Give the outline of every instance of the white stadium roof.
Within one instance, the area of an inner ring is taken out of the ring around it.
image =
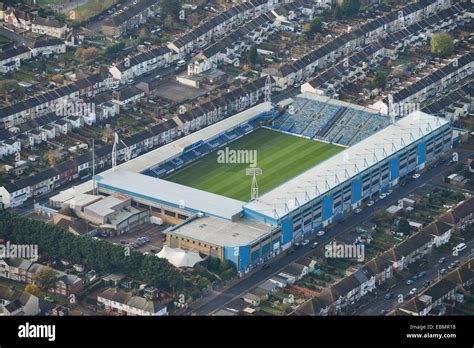
[[[278,219],[286,215],[293,210],[313,199],[324,194],[340,184],[403,148],[417,141],[425,135],[447,123],[448,121],[419,111],[415,111],[369,137],[329,158],[263,195],[257,199],[245,205],[246,209],[257,212],[273,219]]]
[[[109,189],[126,195],[130,195],[143,198],[160,203],[173,205],[177,207],[183,205],[185,210],[191,210],[196,212],[200,212],[226,219],[231,220],[242,213],[242,208],[245,202],[233,199],[164,180],[122,169],[117,169],[105,177],[98,176],[98,183],[99,188]]]

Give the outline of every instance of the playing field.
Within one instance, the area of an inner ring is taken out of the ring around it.
[[[344,148],[337,146],[306,139],[266,129],[259,129],[246,136],[235,141],[227,146],[231,150],[256,150],[257,160],[257,167],[262,169],[263,173],[257,177],[259,195],[271,190],[284,182],[332,156]],[[218,153],[216,151],[195,162],[171,174],[164,179],[170,181],[243,201],[249,201],[251,188],[252,178],[246,175],[246,168],[250,167],[248,163],[218,163]]]

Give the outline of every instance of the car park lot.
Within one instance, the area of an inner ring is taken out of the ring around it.
[[[134,249],[145,253],[146,252],[156,253],[160,251],[165,243],[164,233],[163,235],[162,231],[168,226],[162,225],[162,226],[151,224],[147,224],[139,227],[131,231],[131,232],[116,236],[105,238],[106,241]]]

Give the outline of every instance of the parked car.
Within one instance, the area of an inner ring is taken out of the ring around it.
[[[439,274],[443,274],[442,275],[447,273],[447,270],[444,268],[439,271],[441,273]]]
[[[446,258],[447,257],[441,257],[438,261],[439,264],[441,264],[445,262]]]
[[[411,285],[414,281],[412,279],[408,279],[406,282],[406,285]]]
[[[355,210],[355,213],[358,214],[362,212],[362,209],[359,208]]]
[[[311,249],[315,249],[318,245],[318,242],[314,242],[311,246]]]
[[[317,236],[323,236],[325,233],[325,231],[321,230],[317,232]]]
[[[385,193],[383,193],[379,195],[379,199],[383,199],[388,195]]]
[[[417,288],[412,288],[409,293],[411,294],[409,295],[413,295],[416,294],[417,290]]]
[[[423,282],[422,286],[425,287],[429,286],[430,282],[430,280],[427,280]]]
[[[305,246],[310,243],[310,241],[306,239],[307,240],[303,240],[301,243],[302,246]]]
[[[286,254],[289,255],[295,252],[295,249],[293,248],[291,248],[287,250]]]
[[[367,205],[369,207],[375,204],[375,202],[371,200],[371,201],[368,202]]]
[[[387,300],[391,300],[389,299],[393,298],[394,294],[392,293],[387,293],[388,294],[385,294],[384,298]]]
[[[418,179],[421,175],[419,173],[415,173],[412,177],[414,179]]]
[[[422,271],[418,274],[418,278],[424,278],[422,277],[426,276],[427,272],[426,271]]]
[[[390,189],[390,191],[389,189],[386,193],[387,196],[391,194],[392,193],[394,192]]]

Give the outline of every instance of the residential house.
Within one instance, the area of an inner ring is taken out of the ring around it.
[[[108,288],[98,295],[97,300],[98,305],[101,307],[111,315],[138,316],[162,316],[168,314],[166,306],[161,305],[157,300],[151,300],[138,296],[134,296],[130,293],[121,291],[114,288]]]
[[[127,10],[120,11],[102,23],[101,31],[104,35],[114,37],[119,37],[129,32],[139,26],[147,22],[148,19],[157,15],[160,9],[160,2],[157,0],[138,0],[126,9]]]
[[[439,220],[448,224],[454,226],[454,232],[463,230],[470,226],[474,223],[474,197],[472,197],[462,202],[442,215]]]
[[[422,233],[427,235],[434,239],[434,246],[438,247],[447,243],[448,243],[453,232],[453,227],[450,225],[442,221],[435,221],[423,228]]]
[[[4,285],[0,285],[0,316],[34,316],[40,314],[41,311],[39,298],[34,295],[8,287]]]
[[[51,17],[44,18],[37,15],[31,23],[31,31],[38,34],[42,35],[46,35],[58,38],[59,39],[63,39],[66,37],[66,33],[68,29],[66,24],[59,21]]]

